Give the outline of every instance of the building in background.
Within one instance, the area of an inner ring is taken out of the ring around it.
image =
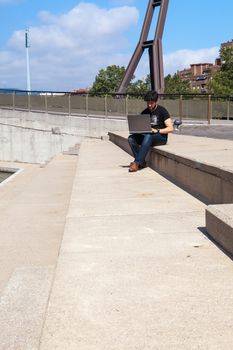
[[[78,88],[80,89],[75,89],[70,93],[73,95],[85,95],[89,93],[91,89],[92,88]]]
[[[226,47],[233,47],[233,38],[232,40],[221,44],[221,48]]]
[[[193,90],[198,91],[202,93],[207,93],[208,91],[208,85],[209,81],[211,78],[211,74],[220,70],[222,63],[220,58],[216,58],[215,63],[204,63],[190,64],[190,68],[185,69],[180,71],[177,71],[177,73],[181,78],[182,80],[189,81],[191,86]],[[221,49],[225,47],[233,47],[233,40],[221,44]]]
[[[190,68],[182,70],[183,71],[177,71],[177,73],[181,78],[183,80],[189,81],[192,88],[194,90],[204,93],[208,92],[208,83],[212,72],[220,70],[221,65],[219,60],[217,59],[216,58],[215,64],[211,63],[204,63],[192,64],[191,63]]]

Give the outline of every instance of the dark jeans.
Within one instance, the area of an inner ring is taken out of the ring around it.
[[[145,163],[145,159],[150,149],[150,147],[157,145],[165,145],[167,142],[167,135],[163,135],[158,133],[146,133],[144,134],[133,134],[128,137],[128,141],[134,156],[135,160],[134,160],[137,164],[142,165]]]

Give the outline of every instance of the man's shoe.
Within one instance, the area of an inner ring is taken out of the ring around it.
[[[139,167],[137,163],[133,162],[130,164],[129,171],[130,172],[134,172],[138,171]]]
[[[143,169],[147,167],[147,165],[145,161],[143,164],[140,164],[138,165],[139,169]]]

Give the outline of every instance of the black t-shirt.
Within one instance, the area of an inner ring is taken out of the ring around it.
[[[157,107],[152,112],[147,108],[144,110],[143,110],[141,114],[150,114],[151,118],[151,127],[161,129],[166,128],[165,121],[166,119],[170,118],[170,116],[167,110],[163,106],[159,105],[157,105]],[[164,134],[162,135],[166,135],[168,134]]]

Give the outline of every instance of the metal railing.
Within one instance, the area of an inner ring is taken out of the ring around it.
[[[135,114],[140,113],[145,107],[145,103],[142,95],[116,94],[101,95],[83,94],[76,94],[68,92],[51,92],[31,91],[31,92],[19,90],[12,91],[6,90],[0,90],[0,108],[5,108],[14,110],[23,110],[35,112],[39,112],[80,116],[99,116],[109,118],[120,118],[124,119],[127,114]],[[233,99],[228,97],[224,98],[211,95],[203,95],[199,94],[193,95],[164,95],[160,95],[160,104],[167,108],[172,116],[181,120],[189,119],[203,121],[211,124],[211,120],[233,120]]]

